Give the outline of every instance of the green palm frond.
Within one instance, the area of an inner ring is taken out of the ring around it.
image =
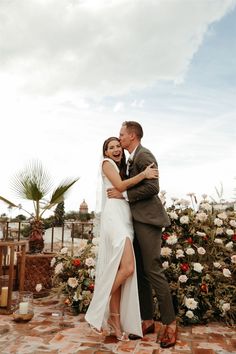
[[[0,195],[0,200],[1,200],[5,203],[7,204],[11,207],[19,207],[12,202],[1,196]]]
[[[12,183],[12,188],[17,195],[21,198],[30,200],[37,201],[41,200],[51,190],[52,186],[49,175],[48,175],[47,171],[43,169],[41,162],[37,160],[33,160],[21,171],[17,174],[15,176]]]
[[[53,192],[50,201],[46,200],[46,196],[52,189],[52,185],[51,180],[46,170],[42,167],[42,163],[37,160],[33,160],[21,171],[13,177],[12,186],[13,191],[20,197],[24,199],[30,200],[33,202],[34,212],[34,219],[39,221],[45,211],[50,209],[65,199],[65,196],[69,189],[77,182],[79,178],[72,179],[68,179],[62,182]],[[6,203],[12,207],[19,207],[13,203],[5,198],[0,196],[0,200]],[[26,212],[31,215],[31,213],[22,208]]]
[[[52,195],[50,200],[46,206],[45,204],[44,211],[40,214],[42,215],[46,209],[50,209],[54,206],[63,201],[64,201],[66,195],[69,189],[77,182],[79,178],[74,178],[76,179],[69,180],[69,179],[62,182],[61,183],[54,191]]]

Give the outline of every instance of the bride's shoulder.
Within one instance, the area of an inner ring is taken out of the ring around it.
[[[110,158],[104,158],[102,161],[101,167],[102,171],[103,169],[104,162],[108,162],[114,167],[118,170],[118,168],[115,162]]]
[[[103,166],[103,163],[107,161],[114,165],[116,165],[114,161],[110,158],[103,158],[102,163]]]

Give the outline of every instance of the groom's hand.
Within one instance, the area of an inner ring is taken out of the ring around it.
[[[124,198],[121,192],[119,192],[116,188],[112,187],[114,188],[108,188],[107,190],[107,194],[108,198],[124,199]]]

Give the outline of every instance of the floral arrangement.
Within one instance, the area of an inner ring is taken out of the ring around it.
[[[74,247],[73,252],[66,247],[62,248],[60,252],[51,261],[51,266],[54,267],[53,286],[55,291],[59,294],[64,294],[65,298],[65,303],[73,308],[77,308],[77,313],[85,313],[91,300],[94,289],[95,271],[95,262],[97,250],[97,240],[93,239],[92,243],[89,243],[85,240],[79,240],[81,241],[78,247]]]
[[[210,321],[223,321],[228,324],[235,324],[236,314],[236,213],[232,207],[226,208],[225,206],[213,204],[208,201],[206,195],[203,195],[203,199],[196,211],[193,204],[190,208],[190,203],[186,200],[181,200],[173,199],[173,205],[167,209],[171,221],[171,225],[165,229],[162,235],[163,239],[161,253],[163,267],[171,288],[172,293],[177,315],[179,322],[185,325],[195,323],[206,323]],[[157,317],[159,316],[157,308]]]
[[[236,319],[236,213],[233,207],[227,207],[223,205],[210,202],[205,194],[199,205],[193,203],[195,196],[191,195],[192,204],[188,201],[183,199],[179,200],[173,198],[173,203],[167,210],[172,224],[164,230],[162,236],[163,240],[161,251],[162,264],[171,289],[179,323],[184,325],[201,323],[203,324],[212,321],[222,321],[230,325],[234,324]],[[86,312],[93,294],[95,273],[95,261],[98,241],[95,237],[90,245],[83,239],[76,254],[72,255],[67,248],[63,248],[52,260],[55,274],[53,280],[57,292],[65,294],[67,303],[72,306],[79,305],[79,312]],[[156,319],[160,319],[157,305],[156,310]],[[154,303],[156,299],[154,294]]]

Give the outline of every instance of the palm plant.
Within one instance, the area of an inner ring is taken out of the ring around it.
[[[0,200],[6,203],[13,208],[20,208],[30,215],[32,219],[32,230],[29,239],[29,249],[30,253],[42,252],[44,246],[43,235],[43,226],[42,217],[45,212],[52,209],[54,207],[59,203],[63,202],[68,191],[78,180],[78,178],[72,179],[67,179],[61,182],[59,186],[53,190],[50,199],[47,199],[47,195],[51,192],[52,188],[51,180],[47,172],[43,167],[40,161],[34,160],[29,163],[24,169],[15,175],[12,184],[12,188],[19,197],[33,202],[34,214],[22,208],[21,204],[17,205],[0,195]]]

